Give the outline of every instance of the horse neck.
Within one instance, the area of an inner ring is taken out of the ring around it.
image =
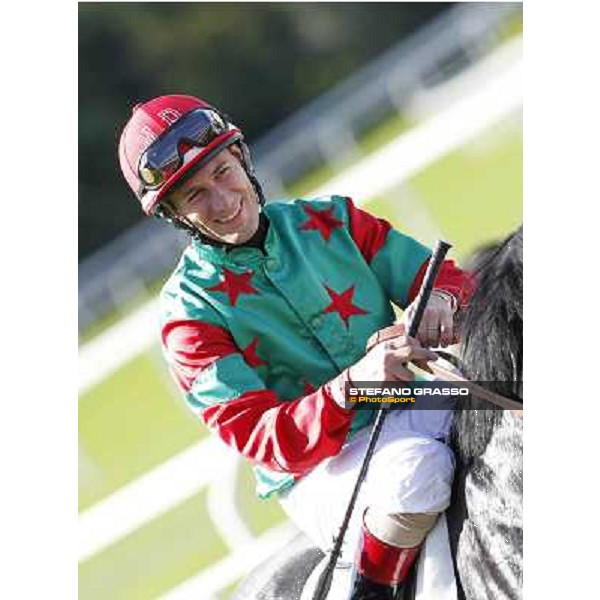
[[[462,498],[456,497],[463,510],[463,520],[454,539],[456,563],[461,585],[467,598],[481,598],[492,599],[521,597],[522,573],[522,419],[507,411],[502,413],[498,424],[493,430],[485,450],[468,463],[460,461],[457,467],[457,483],[462,489]]]

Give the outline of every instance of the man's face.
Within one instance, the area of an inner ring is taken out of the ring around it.
[[[257,230],[259,222],[259,206],[256,193],[241,163],[241,151],[236,147],[230,146],[222,151],[169,194],[166,201],[179,216],[186,218],[204,234],[214,240],[239,245],[249,240]]]

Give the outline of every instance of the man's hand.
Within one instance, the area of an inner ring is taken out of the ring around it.
[[[411,361],[420,366],[426,367],[425,362],[438,359],[434,352],[422,347],[416,339],[407,336],[403,326],[398,324],[394,329],[394,337],[369,345],[369,349],[366,355],[349,369],[349,376],[351,381],[410,381],[414,380],[414,375],[404,364]]]
[[[456,300],[449,293],[438,290],[433,290],[424,312],[417,335],[417,339],[425,346],[430,347],[447,346],[458,342],[458,333],[455,329],[454,316],[456,312],[457,306]],[[407,324],[409,318],[411,318],[415,310],[416,299],[412,304],[408,306],[402,318],[403,323]]]

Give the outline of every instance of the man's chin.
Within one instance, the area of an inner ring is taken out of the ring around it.
[[[244,234],[233,234],[231,235],[223,236],[222,240],[227,243],[233,245],[242,245],[249,241],[252,237],[252,235]]]
[[[198,227],[199,230],[206,236],[215,241],[232,245],[242,245],[251,239],[258,229],[258,222],[252,231],[239,231],[231,232],[221,231],[221,232],[212,230],[206,227]]]
[[[257,226],[252,228],[251,230],[244,231],[240,231],[228,234],[224,234],[222,238],[224,242],[234,245],[240,245],[244,244],[250,240],[255,234],[258,229],[258,223]]]

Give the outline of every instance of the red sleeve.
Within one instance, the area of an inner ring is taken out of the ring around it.
[[[354,413],[339,406],[333,398],[334,386],[342,390],[345,382],[345,372],[341,375],[312,392],[290,401],[282,401],[274,391],[255,386],[239,395],[201,409],[201,417],[208,427],[244,456],[271,469],[299,475],[306,473],[324,459],[337,454],[345,441]],[[194,396],[194,381],[199,374],[225,357],[235,356],[240,362],[239,369],[250,369],[248,381],[257,382],[256,376],[227,330],[217,326],[190,320],[168,322],[163,329],[163,344],[170,368],[183,391]],[[202,397],[197,397],[195,405],[202,404]],[[240,376],[236,366],[236,377]]]
[[[168,322],[163,326],[161,338],[170,371],[181,390],[186,393],[192,389],[193,383],[200,373],[218,360],[232,354],[240,352],[230,335],[224,328],[194,320],[178,320]]]
[[[374,216],[367,212],[357,208],[350,198],[346,198],[346,205],[349,217],[349,222],[350,234],[367,263],[371,264],[373,258],[384,245],[391,227],[390,223],[383,219]]]
[[[385,244],[391,225],[385,220],[374,216],[356,207],[350,198],[346,198],[346,204],[349,216],[351,234],[367,263],[371,264],[373,258]],[[459,306],[463,307],[467,305],[473,293],[475,285],[473,276],[455,266],[454,261],[446,260],[442,265],[436,283],[435,288],[449,292],[457,299]],[[429,258],[421,266],[412,284],[408,298],[408,303],[412,302],[416,297],[421,286],[429,262]]]
[[[475,288],[475,280],[473,275],[456,267],[454,260],[445,260],[442,264],[436,281],[435,288],[450,292],[457,300],[459,306],[464,308],[469,302]],[[424,278],[429,263],[429,259],[423,263],[416,276],[410,289],[408,301],[411,302],[416,298]]]
[[[316,392],[283,403],[274,392],[266,390],[246,393],[237,399],[207,408],[202,413],[203,421],[227,443],[243,455],[274,470],[288,472],[300,476],[316,466],[324,459],[336,455],[341,449],[351,425],[353,413],[338,406],[332,398],[330,386],[338,384],[335,380],[322,386]]]

